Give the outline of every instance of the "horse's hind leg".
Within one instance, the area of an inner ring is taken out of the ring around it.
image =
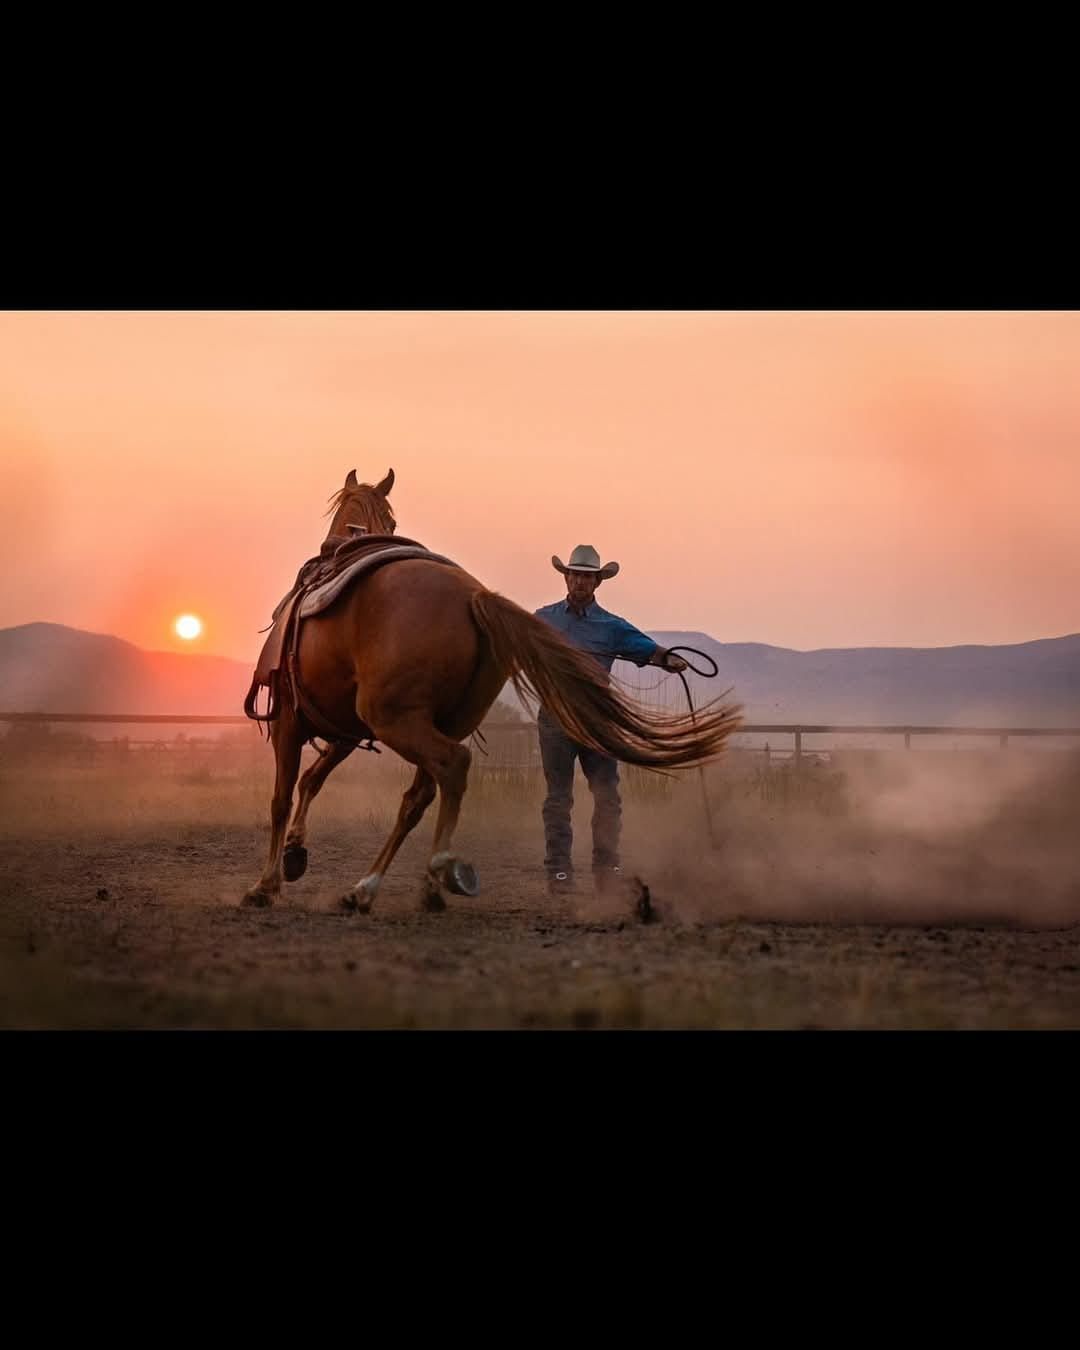
[[[342,895],[340,903],[345,910],[368,913],[383,877],[396,853],[408,834],[417,824],[435,796],[436,789],[434,780],[424,768],[418,766],[413,782],[404,794],[394,828],[375,861],[370,872],[351,890]]]
[[[414,714],[380,730],[380,739],[404,758],[422,767],[438,785],[440,801],[432,855],[429,860],[422,896],[424,907],[438,910],[444,907],[440,889],[443,884],[457,894],[476,895],[478,887],[475,869],[457,859],[449,849],[467,784],[471,753],[466,747],[438,730],[426,715]]]
[[[303,875],[307,866],[306,834],[308,809],[329,775],[355,748],[355,743],[338,741],[329,743],[327,748],[305,772],[300,779],[298,793],[298,804],[286,837],[283,858],[283,874],[286,881],[295,881]]]
[[[477,873],[473,866],[457,858],[450,848],[459,817],[462,802],[467,787],[468,775],[472,757],[466,746],[450,741],[449,748],[445,753],[442,771],[439,776],[440,802],[436,823],[432,854],[428,866],[428,884],[436,886],[441,880],[453,893],[470,896],[477,895],[479,888]],[[429,901],[434,901],[434,895],[429,891]],[[441,907],[431,902],[431,908]]]
[[[412,713],[393,722],[381,722],[378,728],[379,739],[402,757],[418,767],[417,779],[403,800],[398,822],[368,876],[341,899],[346,908],[368,909],[384,873],[406,834],[417,822],[434,795],[434,785],[438,784],[440,800],[433,855],[429,861],[422,898],[425,908],[442,908],[441,884],[460,894],[475,894],[477,890],[475,871],[466,864],[459,862],[448,850],[466,786],[471,757],[469,750],[434,727],[426,714]]]
[[[285,833],[289,818],[299,765],[303,740],[294,713],[289,708],[283,708],[280,718],[272,724],[276,766],[275,787],[271,805],[271,837],[267,863],[260,881],[246,893],[242,903],[247,906],[269,907],[280,894],[282,875],[282,856]]]

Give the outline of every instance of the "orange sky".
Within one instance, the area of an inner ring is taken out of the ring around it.
[[[0,485],[7,508],[0,540],[0,628],[41,619],[120,636],[149,649],[204,651],[254,661],[271,610],[326,533],[325,501],[353,467],[362,481],[377,481],[393,465],[399,531],[453,557],[487,584],[532,609],[562,593],[549,559],[587,541],[623,566],[598,599],[642,628],[696,628],[726,642],[757,641],[800,647],[1016,642],[1080,631],[1080,315],[1076,312],[149,312],[0,314]],[[195,643],[181,643],[170,627],[181,612],[202,616],[206,631]]]

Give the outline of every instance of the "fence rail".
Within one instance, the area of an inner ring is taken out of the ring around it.
[[[809,735],[850,735],[903,736],[905,748],[910,750],[913,736],[956,736],[997,737],[1001,749],[1006,749],[1012,739],[1022,737],[1080,737],[1080,727],[1008,727],[930,726],[907,724],[872,725],[864,724],[755,723],[741,725],[735,734],[792,735],[793,741],[792,757],[798,764],[805,752],[802,739]],[[73,724],[250,726],[251,720],[242,715],[190,715],[172,714],[0,712],[0,721],[15,724]],[[487,722],[481,729],[484,734],[493,733],[519,735],[535,733],[537,723],[530,721]],[[763,750],[767,757],[771,753],[768,742]]]

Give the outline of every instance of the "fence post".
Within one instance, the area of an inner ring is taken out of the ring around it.
[[[802,728],[795,728],[795,764],[797,769],[801,767],[802,751]]]
[[[999,737],[999,748],[1003,750],[1007,749],[1009,740],[1008,733],[1001,733]]]
[[[911,749],[911,731],[906,729],[904,733],[904,743],[906,751]]]

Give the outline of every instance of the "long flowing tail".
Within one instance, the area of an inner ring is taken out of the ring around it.
[[[739,707],[715,700],[702,707],[695,716],[652,712],[639,707],[608,682],[605,673],[593,658],[576,648],[550,626],[506,598],[488,590],[478,590],[471,599],[471,610],[478,628],[490,645],[495,662],[503,668],[521,697],[537,699],[573,741],[630,764],[661,770],[702,765],[721,753],[725,740],[740,725]]]

